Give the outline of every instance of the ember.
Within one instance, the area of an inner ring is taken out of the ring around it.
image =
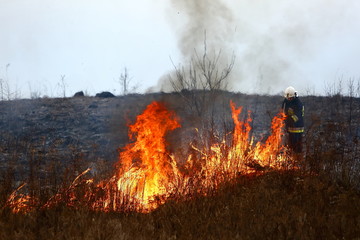
[[[249,112],[246,119],[242,121],[238,118],[242,111],[242,107],[237,108],[234,103],[230,102],[232,116],[235,126],[231,143],[224,139],[212,145],[209,150],[190,144],[190,148],[196,153],[197,157],[191,154],[187,158],[186,163],[183,167],[184,171],[180,171],[175,158],[167,149],[165,137],[168,132],[180,127],[179,122],[174,112],[168,111],[162,103],[152,102],[142,114],[138,116],[135,123],[129,126],[129,135],[131,142],[123,148],[119,155],[119,161],[112,177],[95,184],[92,179],[85,179],[85,175],[89,170],[85,171],[76,178],[68,188],[62,189],[42,206],[36,206],[36,201],[29,196],[18,193],[22,186],[12,193],[7,202],[7,207],[11,208],[13,212],[29,212],[33,207],[50,208],[59,204],[64,204],[70,207],[86,206],[92,210],[101,211],[131,211],[148,212],[156,208],[170,198],[177,196],[190,196],[196,193],[206,195],[209,189],[216,190],[219,184],[235,179],[239,174],[253,173],[259,169],[283,169],[289,167],[291,160],[287,155],[283,154],[287,150],[281,144],[283,133],[283,125],[284,115],[280,112],[272,121],[272,133],[264,143],[260,142],[254,144],[254,140],[250,136],[252,119]],[[82,189],[79,194],[78,188]]]

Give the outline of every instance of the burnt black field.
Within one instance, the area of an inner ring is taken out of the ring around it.
[[[111,98],[88,97],[25,99],[0,102],[0,229],[0,239],[232,239],[357,239],[360,235],[360,98],[339,95],[329,96],[300,96],[305,108],[304,158],[299,169],[279,172],[270,170],[247,176],[242,176],[206,197],[198,196],[190,200],[170,201],[151,213],[102,213],[60,206],[55,209],[35,211],[27,214],[12,214],[4,205],[9,194],[24,182],[28,182],[27,191],[41,199],[47,197],[71,181],[80,173],[90,167],[90,173],[95,179],[110,175],[118,158],[118,151],[128,143],[128,125],[134,122],[137,116],[153,101],[163,101],[168,109],[175,112],[182,127],[168,134],[169,151],[180,159],[189,152],[189,143],[196,141],[195,130],[211,143],[219,136],[223,136],[233,130],[230,108],[230,100],[243,107],[242,118],[246,118],[249,110],[252,118],[252,136],[258,142],[270,134],[271,119],[281,110],[282,96],[252,95],[220,91],[215,96],[205,92],[197,92],[200,97],[191,102],[185,93],[134,94]]]

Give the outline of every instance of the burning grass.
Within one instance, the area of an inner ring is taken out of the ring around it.
[[[209,149],[191,146],[198,153],[199,159],[189,154],[184,169],[187,174],[180,171],[176,160],[167,150],[166,133],[179,127],[179,122],[174,112],[167,110],[165,106],[158,102],[152,102],[142,114],[138,116],[135,123],[129,126],[129,135],[131,142],[120,152],[118,165],[114,174],[110,179],[106,179],[96,183],[91,179],[80,179],[90,170],[87,170],[75,178],[68,188],[62,189],[44,204],[39,206],[39,201],[27,195],[18,193],[19,188],[11,194],[5,206],[11,208],[13,212],[28,212],[35,208],[51,208],[59,204],[65,204],[71,207],[85,206],[93,210],[108,212],[113,211],[117,212],[128,211],[148,212],[155,209],[168,199],[199,194],[207,195],[209,191],[216,190],[220,184],[234,179],[240,174],[248,174],[256,171],[255,166],[259,168],[286,169],[293,165],[292,158],[280,152],[285,152],[286,148],[281,145],[284,115],[280,113],[273,120],[272,133],[264,143],[254,143],[249,136],[251,129],[250,124],[251,120],[250,113],[246,119],[242,121],[238,118],[242,111],[241,107],[237,108],[233,102],[230,103],[235,129],[230,143],[223,139],[216,143],[212,143]]]
[[[97,180],[90,178],[88,169],[79,174],[48,197],[37,194],[27,185],[22,185],[1,201],[0,219],[1,239],[155,239],[227,239],[231,238],[246,239],[323,239],[354,238],[360,235],[360,201],[359,191],[301,167],[303,163],[296,163],[287,153],[286,147],[281,144],[283,124],[283,117],[280,113],[272,119],[272,135],[257,144],[251,136],[251,114],[241,118],[242,108],[230,103],[235,130],[222,138],[218,138],[207,146],[197,142],[190,143],[191,152],[182,166],[168,148],[166,133],[180,127],[180,122],[174,112],[167,110],[163,104],[154,102],[139,116],[134,124],[129,126],[129,134],[131,142],[120,151],[118,164],[111,176]],[[1,188],[1,193],[9,193]]]
[[[208,196],[199,195],[180,201],[169,201],[152,212],[144,214],[134,212],[128,213],[107,213],[90,211],[86,209],[74,209],[61,205],[50,209],[35,211],[25,215],[21,214],[13,214],[5,210],[0,210],[0,239],[342,239],[354,239],[360,235],[360,196],[356,191],[339,186],[328,180],[314,175],[304,175],[296,171],[274,171],[261,175],[251,174],[237,178],[235,182],[224,184],[215,191],[209,192]]]

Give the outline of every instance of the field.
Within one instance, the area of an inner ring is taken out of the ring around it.
[[[51,207],[42,209],[43,204],[62,189],[67,189],[80,174],[90,167],[85,179],[91,178],[96,182],[111,177],[117,164],[119,154],[132,139],[128,136],[128,128],[152,101],[164,102],[166,107],[175,113],[181,126],[166,134],[167,150],[176,159],[180,169],[186,162],[186,156],[200,146],[210,149],[224,139],[233,138],[235,125],[231,116],[230,101],[243,108],[241,119],[246,120],[248,109],[252,120],[249,124],[252,129],[249,138],[260,142],[270,135],[271,120],[280,111],[282,96],[264,96],[225,92],[218,92],[212,105],[204,101],[200,112],[182,98],[185,94],[163,93],[106,98],[83,97],[77,98],[18,100],[0,102],[1,133],[0,182],[0,229],[0,239],[296,239],[356,239],[360,237],[360,183],[359,136],[360,102],[359,98],[337,95],[324,97],[308,96],[301,97],[306,109],[305,122],[304,156],[301,161],[281,169],[270,167],[253,168],[251,172],[239,172],[228,181],[222,181],[206,191],[193,191],[187,195],[175,194],[153,210],[146,213],[135,211],[96,211],[80,204],[70,206],[63,201]],[[25,187],[17,192],[31,197],[32,209],[25,213],[13,213],[7,204],[10,194],[25,182]],[[80,182],[75,191],[82,191]],[[207,93],[198,92],[206,99]]]

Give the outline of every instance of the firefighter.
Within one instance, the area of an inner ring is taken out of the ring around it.
[[[285,120],[285,124],[286,130],[288,134],[288,147],[292,150],[294,154],[300,155],[302,152],[302,141],[304,130],[304,107],[294,88],[290,86],[284,90],[285,99],[282,104],[282,108],[286,116]]]

